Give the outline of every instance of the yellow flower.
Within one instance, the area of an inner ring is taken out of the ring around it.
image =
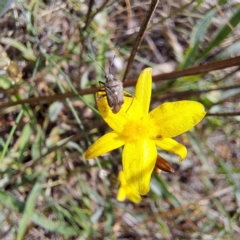
[[[161,105],[149,112],[152,87],[151,68],[146,68],[140,75],[138,79],[134,98],[128,97],[124,97],[124,103],[120,111],[116,114],[113,113],[107,103],[106,97],[98,98],[106,93],[98,91],[96,95],[98,99],[97,104],[102,117],[113,130],[100,138],[92,145],[90,146],[85,155],[86,159],[94,158],[120,147],[124,145],[122,156],[123,170],[127,182],[138,193],[142,195],[146,194],[150,188],[150,179],[157,160],[157,151],[156,146],[162,149],[173,153],[179,155],[181,161],[187,156],[187,149],[183,145],[172,139],[173,138],[189,130],[202,120],[206,113],[202,104],[194,101],[181,101],[166,103]]]
[[[137,192],[133,190],[129,184],[127,182],[125,178],[124,173],[123,171],[120,171],[118,177],[118,178],[120,182],[120,187],[118,192],[117,199],[119,201],[124,201],[127,196],[129,200],[135,203],[139,203],[141,201],[141,197]]]

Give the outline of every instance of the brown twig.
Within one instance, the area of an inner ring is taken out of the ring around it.
[[[178,92],[170,93],[166,95],[159,98],[158,99],[158,100],[163,101],[170,100],[168,99],[175,98],[179,98],[183,97],[187,98],[185,97],[193,95],[195,96],[204,93],[212,91],[218,91],[222,90],[224,91],[226,90],[240,88],[240,85],[231,85],[233,86],[229,86],[214,88],[210,89],[198,90],[190,90]]]
[[[85,25],[82,30],[82,32],[84,32],[88,26],[91,18],[90,16],[91,16],[93,4],[94,4],[94,0],[90,0],[88,6],[88,10],[85,21]]]
[[[220,197],[223,195],[229,194],[229,193],[233,191],[233,187],[231,186],[229,187],[227,187],[218,191],[216,191],[209,195],[193,201],[185,205],[181,206],[177,208],[172,209],[162,213],[157,214],[146,219],[142,221],[140,221],[134,224],[134,227],[138,226],[142,224],[147,224],[148,222],[152,222],[157,220],[158,219],[165,219],[170,216],[173,217],[180,214],[182,212],[191,209],[191,206],[201,205],[201,201],[204,204],[205,201]]]
[[[124,82],[127,77],[129,72],[131,68],[136,54],[138,50],[143,39],[144,34],[149,22],[150,21],[153,14],[157,5],[159,0],[152,0],[148,10],[146,14],[146,16],[144,20],[141,25],[140,29],[137,36],[133,47],[129,58],[128,61],[128,63],[124,74],[123,81]]]
[[[207,113],[207,116],[214,116],[227,117],[236,116],[240,116],[240,112],[227,112],[223,113]]]
[[[240,56],[236,56],[238,57],[231,58],[224,60],[207,64],[202,65],[195,67],[190,68],[172,72],[172,73],[161,74],[153,76],[153,80],[154,82],[163,81],[167,79],[172,79],[185,76],[195,75],[207,73],[211,71],[213,71],[227,68],[235,66],[240,66]]]
[[[196,75],[207,73],[211,72],[212,71],[223,69],[236,66],[240,66],[240,56],[236,56],[238,57],[231,58],[224,60],[199,66],[186,69],[177,71],[174,71],[170,73],[161,74],[153,76],[153,82],[160,82],[185,76]],[[15,106],[21,104],[32,103],[36,104],[37,103],[48,103],[67,98],[77,97],[77,95],[72,92],[67,92],[69,93],[65,93],[46,97],[34,97],[14,102],[1,103],[0,105],[0,109],[3,109],[7,107]],[[102,87],[95,87],[87,89],[81,90],[80,91],[79,89],[78,94],[82,96],[83,95],[90,94],[94,93],[100,89]],[[138,79],[133,79],[135,80],[130,80],[125,83],[124,82],[124,87],[134,86],[136,84],[137,80]]]

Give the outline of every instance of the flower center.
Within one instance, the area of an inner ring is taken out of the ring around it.
[[[141,120],[130,121],[126,124],[123,133],[123,135],[128,137],[131,140],[144,139],[149,138],[149,127],[144,119],[139,119]]]

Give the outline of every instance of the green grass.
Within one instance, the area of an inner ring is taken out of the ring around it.
[[[94,160],[86,161],[83,154],[93,142],[109,130],[108,126],[103,121],[95,105],[94,94],[79,94],[79,91],[99,86],[99,81],[104,81],[104,74],[99,66],[86,55],[91,55],[107,72],[112,58],[116,54],[115,64],[119,62],[119,69],[114,65],[111,69],[118,79],[122,78],[136,35],[135,29],[139,27],[146,11],[147,5],[140,6],[138,1],[132,1],[128,7],[125,1],[108,1],[104,7],[93,5],[87,26],[84,26],[90,1],[62,1],[18,1],[1,16],[0,52],[0,188],[0,239],[7,239],[164,239],[238,239],[240,235],[239,223],[240,131],[240,116],[208,116],[190,132],[176,139],[188,148],[188,157],[180,164],[176,156],[159,150],[160,155],[172,163],[175,173],[163,173],[159,176],[152,175],[151,190],[138,205],[127,201],[119,203],[116,199],[118,187],[117,173],[121,168],[121,148]],[[184,5],[179,2],[165,1],[159,4],[146,33],[149,38],[144,38],[128,79],[135,79],[145,67],[152,67],[155,75],[164,72],[168,66],[171,69],[183,69],[225,59],[239,55],[239,17],[240,5],[231,1],[219,1],[213,6],[204,1],[193,1]],[[162,103],[161,99],[165,97],[170,101],[185,99],[195,100],[204,104],[209,113],[230,113],[237,112],[239,108],[240,91],[238,87],[221,91],[216,89],[240,84],[238,66],[204,74],[179,78],[153,84],[152,108]],[[34,97],[38,101],[2,108],[1,103],[15,102]],[[73,92],[74,97],[61,99],[60,94]],[[194,90],[196,94],[179,95],[187,90]],[[51,101],[44,101],[44,97],[53,96]],[[198,93],[196,92],[208,89],[216,90]],[[128,91],[133,92],[135,87],[129,87]],[[164,33],[163,24],[168,31]]]

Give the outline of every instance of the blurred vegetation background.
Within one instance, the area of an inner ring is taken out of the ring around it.
[[[117,176],[121,166],[121,148],[95,160],[84,161],[84,151],[97,139],[109,130],[99,115],[95,106],[94,87],[99,86],[99,81],[105,81],[103,72],[96,63],[84,53],[90,54],[107,72],[112,58],[116,55],[112,69],[116,77],[122,80],[131,50],[135,43],[135,39],[150,3],[149,1],[123,0],[118,1],[50,0],[20,0],[16,1],[2,1],[0,29],[0,185],[0,239],[216,239],[240,239],[240,166],[240,75],[239,66],[225,68],[196,75],[158,81],[153,84],[152,108],[166,101],[174,101],[182,99],[196,100],[204,104],[209,115],[191,131],[176,139],[188,147],[188,157],[180,164],[177,157],[159,150],[160,155],[172,163],[175,173],[163,173],[159,176],[152,174],[151,189],[148,195],[144,196],[140,204],[134,204],[129,201],[118,202],[116,198],[119,185]],[[184,0],[178,1],[160,0],[145,33],[144,38],[127,79],[135,79],[145,67],[152,67],[154,75],[220,61],[240,55],[240,2],[236,0],[200,0],[196,1]],[[131,86],[126,89],[133,94],[135,88]],[[90,89],[87,95],[84,89]]]

